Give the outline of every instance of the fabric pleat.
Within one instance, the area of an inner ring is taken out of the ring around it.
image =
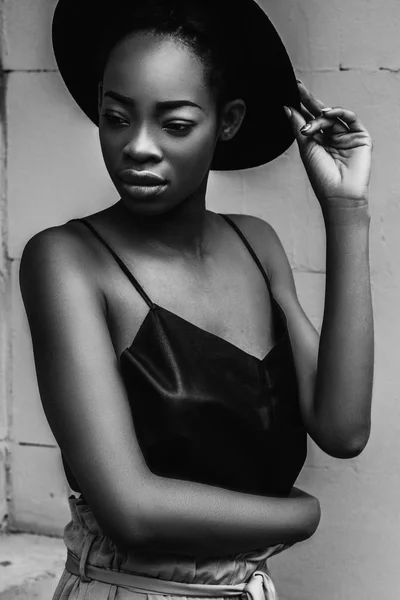
[[[267,559],[287,548],[283,544],[256,551],[221,557],[193,557],[152,552],[147,554],[119,547],[103,531],[83,497],[71,495],[68,499],[71,515],[71,519],[64,529],[64,541],[67,551],[79,562],[79,575],[72,573],[65,568],[55,590],[52,600],[167,600],[173,600],[175,596],[168,594],[164,595],[156,593],[141,593],[124,584],[112,584],[88,578],[85,573],[86,564],[103,569],[135,574],[162,580],[186,583],[232,585],[245,582],[257,571],[262,571],[268,574]],[[176,600],[196,600],[196,596],[175,595]]]

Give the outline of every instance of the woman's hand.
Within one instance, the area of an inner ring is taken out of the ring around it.
[[[368,207],[368,189],[371,165],[372,142],[369,134],[354,112],[341,108],[328,108],[310,93],[303,83],[298,80],[301,103],[301,113],[292,107],[287,107],[286,111],[291,121],[299,147],[301,156],[312,186],[323,211],[327,208]]]

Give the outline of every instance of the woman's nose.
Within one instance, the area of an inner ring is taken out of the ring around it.
[[[131,158],[138,162],[144,162],[154,160],[162,160],[162,153],[154,137],[146,126],[136,130],[128,143],[122,151]]]

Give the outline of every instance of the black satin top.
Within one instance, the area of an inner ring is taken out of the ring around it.
[[[263,495],[284,495],[289,493],[304,463],[306,456],[306,432],[300,413],[297,380],[285,314],[273,297],[268,276],[245,236],[229,217],[222,215],[238,234],[248,249],[262,273],[270,293],[277,342],[263,359],[259,359],[220,337],[193,324],[151,301],[136,279],[112,248],[86,219],[75,219],[85,224],[108,249],[133,285],[149,306],[149,310],[130,346],[123,351],[119,358],[121,371],[126,387],[139,444],[150,470],[161,476],[200,482],[239,491]],[[81,491],[64,457],[63,462],[69,484],[74,491]]]

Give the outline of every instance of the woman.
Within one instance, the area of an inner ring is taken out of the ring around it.
[[[229,2],[133,2],[115,0],[107,13],[88,0],[60,0],[53,21],[53,44],[61,75],[77,103],[98,126],[103,158],[121,199],[108,209],[38,233],[26,244],[21,262],[20,285],[32,335],[38,381],[45,414],[58,442],[71,488],[81,495],[69,497],[72,518],[63,533],[69,557],[53,598],[133,598],[139,594],[206,597],[239,595],[276,597],[267,569],[267,557],[313,535],[321,518],[318,500],[292,487],[305,461],[307,432],[328,455],[344,458],[359,455],[369,438],[373,356],[373,330],[368,261],[370,137],[353,111],[328,108],[295,79],[287,54],[273,26],[253,0],[243,0],[233,15]],[[253,167],[268,162],[287,149],[295,137],[323,214],[327,238],[327,270],[325,312],[320,339],[299,305],[288,260],[273,228],[262,220],[246,215],[220,215],[206,209],[205,198],[209,168],[225,170]]]

